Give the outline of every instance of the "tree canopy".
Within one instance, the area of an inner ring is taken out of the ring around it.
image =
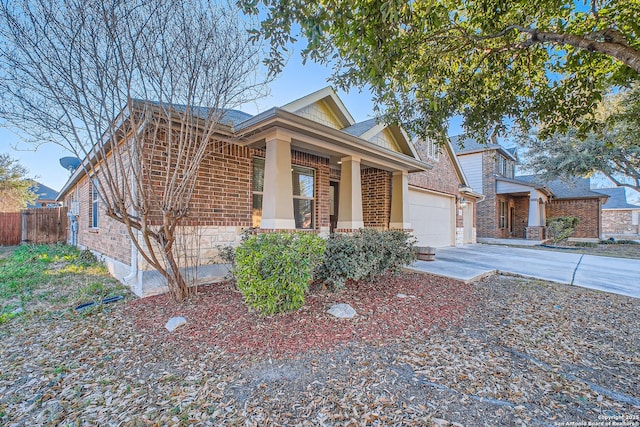
[[[29,171],[16,160],[11,157],[7,154],[0,154],[0,212],[6,212],[17,211],[25,208],[28,204],[33,202],[37,197],[33,190],[34,182],[27,177]]]
[[[260,47],[248,42],[248,34],[236,7],[223,2],[192,0],[115,0],[95,1],[75,0],[0,0],[0,123],[9,123],[41,142],[54,142],[70,150],[82,160],[81,167],[90,179],[91,196],[106,216],[125,225],[131,240],[146,262],[163,275],[175,300],[182,300],[188,295],[187,270],[180,268],[201,259],[192,255],[194,244],[179,234],[189,213],[202,159],[221,152],[228,141],[218,135],[229,110],[263,95],[264,82],[257,73]]]
[[[569,129],[594,108],[605,92],[612,86],[624,87],[637,80],[640,72],[640,22],[640,2],[636,0],[593,0],[589,1],[531,0],[412,0],[325,0],[314,2],[299,0],[238,0],[246,12],[264,17],[260,26],[251,32],[255,39],[263,38],[270,41],[271,49],[267,64],[275,74],[283,68],[285,51],[300,36],[308,40],[303,57],[333,66],[333,83],[342,89],[369,86],[386,122],[402,124],[423,135],[445,137],[448,118],[462,114],[467,134],[484,141],[491,129],[504,134],[511,123],[523,131],[537,125],[545,136]]]
[[[617,185],[632,188],[640,191],[640,117],[638,113],[638,98],[640,98],[640,86],[636,86],[630,92],[609,94],[596,110],[595,115],[583,118],[591,122],[591,131],[582,135],[578,128],[573,128],[563,133],[556,133],[547,138],[525,137],[520,140],[527,149],[528,167],[534,171],[543,174],[546,179],[565,178],[576,176],[589,176],[595,173],[601,173]]]

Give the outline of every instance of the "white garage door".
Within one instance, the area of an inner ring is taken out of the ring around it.
[[[425,246],[438,247],[453,246],[455,243],[455,227],[453,221],[454,198],[409,188],[409,208],[411,225],[414,231],[414,235],[418,240],[418,245]]]

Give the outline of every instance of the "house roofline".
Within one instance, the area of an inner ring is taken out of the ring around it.
[[[235,129],[241,139],[245,139],[244,144],[240,141],[241,145],[249,145],[255,142],[255,136],[265,132],[272,128],[279,127],[312,137],[319,136],[338,147],[344,148],[362,155],[370,156],[375,159],[384,163],[392,164],[399,169],[405,169],[409,172],[417,172],[432,169],[433,166],[420,160],[377,145],[361,138],[282,109],[274,107],[242,123]],[[254,141],[247,141],[253,135]]]

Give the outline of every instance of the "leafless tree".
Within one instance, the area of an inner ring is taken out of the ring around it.
[[[39,142],[46,141],[60,144],[84,160],[82,168],[96,186],[108,216],[125,224],[132,241],[146,261],[166,278],[172,297],[178,302],[188,297],[188,287],[177,258],[176,234],[189,214],[201,160],[229,142],[228,110],[263,95],[265,84],[258,73],[259,47],[247,42],[247,32],[234,6],[203,0],[0,0],[0,119],[25,131]]]

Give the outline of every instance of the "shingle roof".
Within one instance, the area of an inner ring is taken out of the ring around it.
[[[472,138],[466,137],[462,135],[458,135],[454,136],[450,136],[449,139],[456,154],[464,154],[487,150],[500,150],[505,154],[516,160],[516,147],[506,148],[497,143],[482,143]]]
[[[341,130],[347,133],[358,137],[362,135],[372,128],[376,126],[376,119],[371,119],[356,123]]]
[[[587,198],[603,197],[603,194],[590,190],[590,180],[587,178],[572,178],[570,181],[562,179],[556,179],[552,181],[546,181],[542,179],[541,175],[523,175],[515,177],[515,180],[538,185],[543,185],[550,189],[554,194],[556,199]]]
[[[37,198],[33,203],[28,205],[29,208],[38,207],[39,205],[38,201],[51,201],[55,200],[59,192],[47,186],[36,181],[34,183],[30,189],[35,192],[37,196]]]
[[[602,209],[640,209],[640,206],[638,205],[631,204],[627,202],[625,188],[623,187],[616,187],[612,188],[597,189],[593,191],[595,191],[609,196],[609,198],[606,202],[602,207]]]
[[[238,110],[230,109],[222,109],[222,116],[219,123],[229,126],[235,126],[253,117],[252,115]],[[208,107],[197,106],[192,108],[195,116],[206,119],[212,109]],[[185,110],[186,105],[180,104],[173,104],[173,109],[180,112]],[[160,103],[156,101],[139,101],[137,102],[146,103],[144,102],[154,105],[160,105]]]

